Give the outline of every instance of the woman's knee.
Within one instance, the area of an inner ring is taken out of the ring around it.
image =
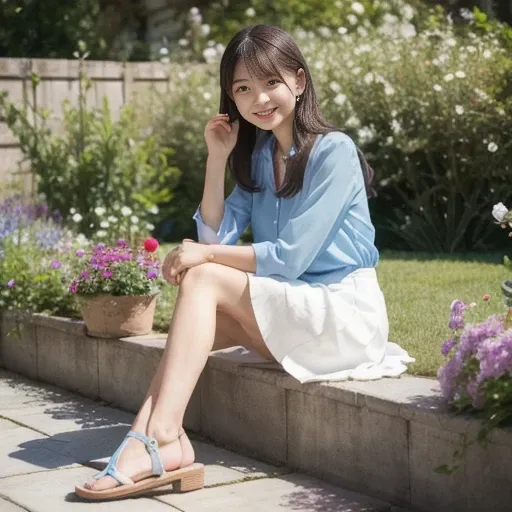
[[[189,268],[184,276],[180,286],[185,287],[198,285],[200,286],[213,285],[218,275],[218,264],[208,262],[206,263]]]

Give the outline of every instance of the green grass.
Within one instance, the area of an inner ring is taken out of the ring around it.
[[[377,270],[380,284],[386,299],[390,324],[390,340],[398,343],[412,355],[417,361],[408,368],[410,373],[434,377],[443,361],[440,351],[441,344],[451,336],[448,328],[449,314],[449,307],[452,301],[457,298],[469,303],[474,302],[478,305],[466,318],[477,320],[486,318],[489,314],[501,312],[505,309],[501,296],[500,282],[510,276],[502,264],[502,254],[473,254],[450,256],[437,256],[406,253],[388,253],[384,252]],[[484,294],[491,294],[491,300],[486,303],[481,299]]]
[[[500,282],[510,276],[502,263],[503,254],[430,255],[414,253],[405,253],[383,252],[377,271],[380,284],[386,299],[390,324],[390,340],[399,344],[411,354],[417,361],[409,367],[409,373],[434,377],[443,361],[440,351],[441,344],[451,336],[448,327],[450,303],[457,298],[469,303],[476,302],[477,306],[468,317],[476,320],[486,318],[489,314],[504,311],[500,288]],[[177,287],[166,286],[159,299],[155,319],[155,329],[163,332],[167,331],[177,295]],[[162,257],[175,245],[168,244],[159,248]],[[491,294],[491,301],[486,303],[481,299],[484,294]]]

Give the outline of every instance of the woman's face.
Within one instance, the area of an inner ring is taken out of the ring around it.
[[[249,72],[243,60],[240,58],[235,68],[231,92],[236,105],[242,117],[252,124],[264,130],[274,130],[286,120],[293,119],[296,103],[296,96],[303,92],[303,82],[304,74],[303,70],[299,70],[297,74],[281,73],[286,82],[284,84],[278,76],[270,76],[263,79],[253,76]]]

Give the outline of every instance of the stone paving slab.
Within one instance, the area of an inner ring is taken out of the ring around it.
[[[52,442],[46,437],[34,431],[14,424],[5,420],[0,420],[0,478],[15,475],[30,473],[73,465],[74,461],[71,457],[56,452],[48,448]]]
[[[26,512],[26,508],[22,508],[17,505],[2,498],[0,498],[0,511],[3,512]]]
[[[275,478],[266,478],[229,485],[200,490],[185,494],[170,494],[163,496],[158,496],[156,499],[174,506],[183,512],[279,512],[284,511],[311,512],[389,512],[389,505],[379,500],[370,498],[332,486],[324,482],[305,475],[292,474]]]
[[[0,480],[0,494],[32,512],[74,512],[78,511],[97,512],[176,512],[175,508],[156,500],[143,497],[116,501],[96,503],[83,501],[74,494],[75,485],[84,482],[96,473],[90,468],[81,467],[12,477]],[[18,512],[16,508],[12,512]]]

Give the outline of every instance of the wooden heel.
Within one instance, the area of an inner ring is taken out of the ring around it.
[[[173,483],[173,490],[178,493],[194,491],[200,489],[204,487],[204,467],[187,473],[179,480]]]

